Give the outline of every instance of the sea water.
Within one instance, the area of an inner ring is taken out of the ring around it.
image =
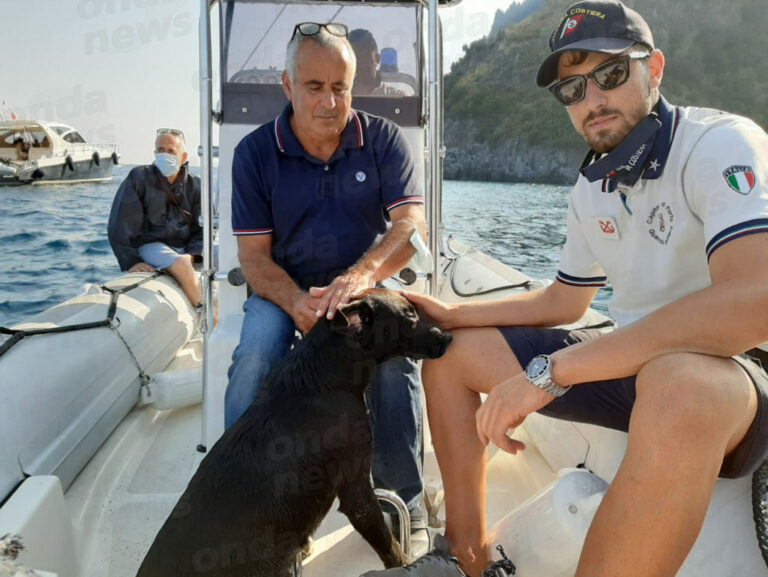
[[[115,191],[133,166],[121,165],[116,167],[111,181],[101,183],[0,187],[0,326],[9,327],[77,294],[84,284],[106,282],[120,273],[106,236],[106,225]],[[446,181],[444,187],[443,210],[442,215],[446,233],[536,278],[553,279],[557,268],[560,249],[565,239],[565,221],[568,187],[543,185]],[[606,294],[600,293],[596,307],[605,312]]]

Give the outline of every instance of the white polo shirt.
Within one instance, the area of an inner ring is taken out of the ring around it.
[[[573,286],[600,286],[609,281],[614,289],[609,311],[619,326],[627,325],[671,302],[710,285],[708,260],[717,249],[731,240],[749,234],[768,231],[768,135],[750,119],[709,109],[679,107],[677,127],[665,165],[657,167],[652,150],[645,171],[663,170],[662,176],[654,179],[640,178],[633,187],[620,187],[612,193],[603,192],[603,181],[590,182],[581,175],[570,195],[566,242],[561,255],[557,280]]]

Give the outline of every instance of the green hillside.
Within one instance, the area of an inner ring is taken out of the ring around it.
[[[548,53],[547,37],[571,0],[547,0],[543,8],[529,17],[474,43],[466,49],[465,56],[453,65],[445,80],[446,143],[448,150],[445,167],[447,178],[549,182],[572,182],[586,147],[572,129],[566,112],[546,90],[535,87],[535,77],[539,64]],[[657,47],[663,51],[667,62],[661,91],[674,104],[714,107],[749,116],[768,128],[768,2],[762,0],[625,0],[645,17],[653,31]]]

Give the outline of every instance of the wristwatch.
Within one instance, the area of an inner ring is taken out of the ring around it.
[[[565,394],[571,388],[558,385],[552,380],[551,373],[551,361],[549,355],[537,355],[528,364],[525,370],[525,376],[530,383],[555,397],[559,397]]]

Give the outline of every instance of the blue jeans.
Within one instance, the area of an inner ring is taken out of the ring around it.
[[[410,509],[419,504],[423,486],[421,471],[422,413],[420,393],[420,372],[417,364],[411,359],[397,357],[381,364],[366,394],[366,400],[370,413],[373,435],[373,453],[372,474],[375,488],[394,489]],[[233,354],[233,361],[228,371],[229,381],[225,397],[225,427],[229,428],[246,410],[254,400],[261,385],[270,371],[290,349],[295,340],[296,327],[290,316],[272,302],[253,294],[244,305],[245,316],[242,327],[240,341]]]

